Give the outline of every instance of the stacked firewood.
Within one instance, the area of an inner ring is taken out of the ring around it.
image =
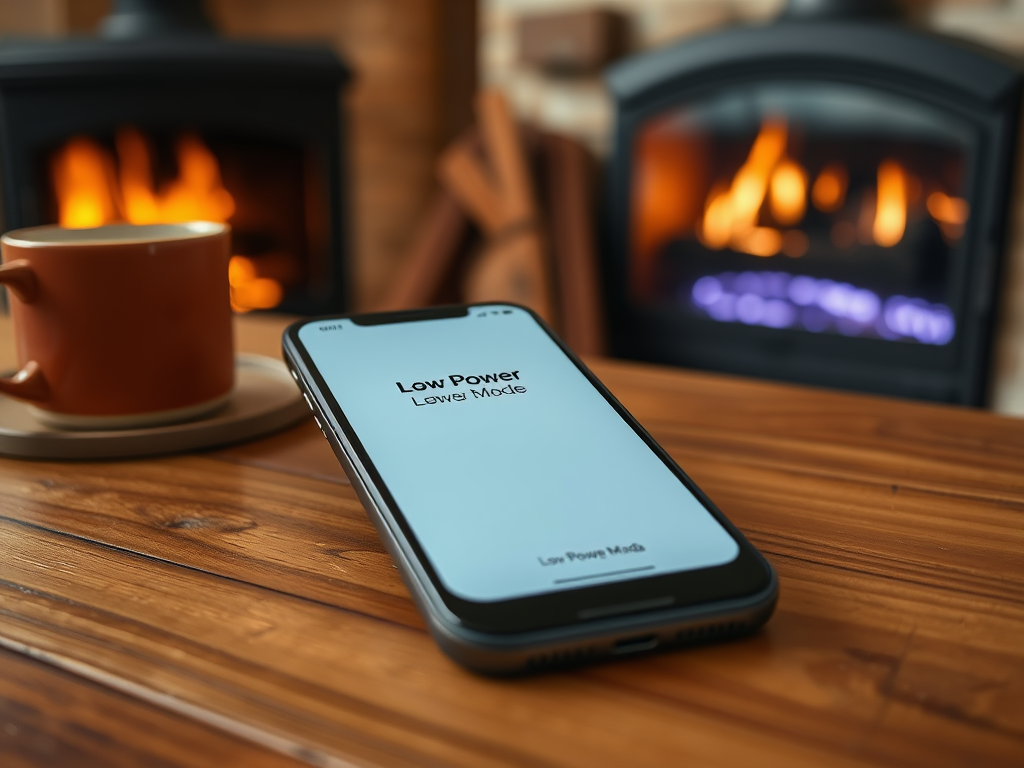
[[[477,124],[445,150],[437,164],[439,186],[397,278],[380,309],[395,310],[442,303],[508,301],[531,308],[549,323],[577,353],[598,355],[604,351],[604,333],[592,210],[592,163],[585,149],[574,141],[549,133],[518,127],[501,93],[490,89],[477,98]]]

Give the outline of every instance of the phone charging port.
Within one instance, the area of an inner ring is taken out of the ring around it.
[[[611,652],[614,655],[622,655],[640,652],[650,650],[654,648],[658,645],[658,638],[654,635],[644,635],[636,637],[626,638],[616,641],[613,646]]]

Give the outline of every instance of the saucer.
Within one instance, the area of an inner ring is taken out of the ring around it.
[[[240,354],[236,356],[235,386],[224,406],[205,418],[152,427],[95,431],[64,430],[44,425],[34,417],[28,404],[0,395],[0,454],[14,457],[48,459],[109,459],[147,456],[193,450],[247,440],[277,431],[308,418],[308,410],[285,365],[277,360],[260,355]]]

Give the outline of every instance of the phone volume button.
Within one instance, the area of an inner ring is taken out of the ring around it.
[[[310,399],[306,393],[303,393],[303,397],[311,411],[315,413],[315,410],[313,405]]]

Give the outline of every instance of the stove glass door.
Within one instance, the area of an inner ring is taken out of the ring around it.
[[[830,83],[778,82],[734,87],[654,116],[636,133],[633,148],[629,276],[631,301],[643,307],[674,310],[707,321],[934,345],[948,345],[956,335],[959,298],[953,287],[962,283],[962,246],[971,215],[966,186],[975,137],[969,125],[926,105],[864,87]]]

